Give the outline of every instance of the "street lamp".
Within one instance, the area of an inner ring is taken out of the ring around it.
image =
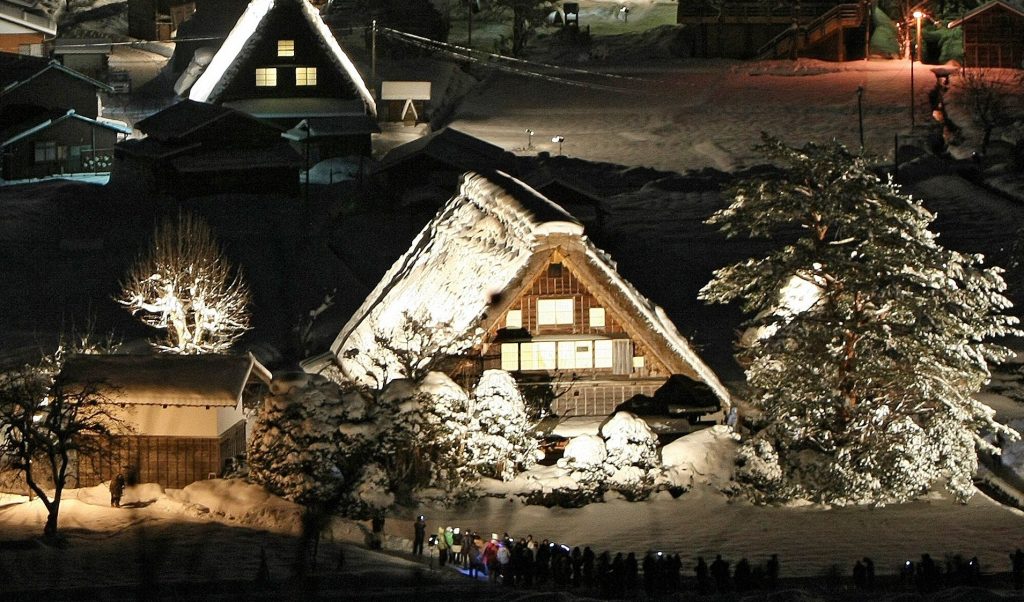
[[[563,144],[565,139],[562,135],[557,135],[551,138],[551,142],[559,144],[559,155],[562,155]]]
[[[919,10],[915,10],[912,14],[916,23],[916,47],[915,51],[918,62],[921,57],[921,20],[923,16],[923,12]],[[914,64],[915,60],[914,53],[911,53],[911,104],[910,108],[911,112],[911,121],[912,131],[915,126],[916,119],[914,81]]]
[[[533,148],[532,142],[532,138],[535,132],[531,129],[526,129],[525,132],[526,133],[528,137],[528,141],[527,150],[532,150]]]

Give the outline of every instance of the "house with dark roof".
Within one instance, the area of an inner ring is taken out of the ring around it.
[[[964,67],[999,67],[1021,69],[1024,65],[1024,11],[1017,7],[1001,0],[992,0],[964,14],[961,18],[949,23],[948,28],[961,27],[963,35]]]
[[[56,22],[36,0],[0,0],[0,52],[6,52],[40,57],[44,55],[43,44],[56,36]]]
[[[109,171],[115,142],[131,132],[126,126],[99,119],[99,91],[111,92],[111,88],[103,83],[67,67],[56,61],[0,52],[0,171],[4,180],[44,177],[57,174]]]
[[[252,407],[260,401],[271,380],[271,374],[252,356],[162,354],[150,356],[118,355],[79,355],[68,359],[59,377],[65,387],[87,387],[101,395],[114,412],[130,429],[130,434],[119,437],[106,453],[92,457],[79,457],[74,471],[80,487],[93,486],[123,472],[129,481],[159,483],[166,487],[181,488],[195,481],[221,475],[226,460],[245,453],[248,432],[242,404]]]
[[[659,395],[667,406],[683,403],[701,389],[716,400],[711,410],[731,404],[729,392],[661,308],[645,297],[619,274],[612,259],[592,243],[578,220],[522,182],[499,172],[484,174],[470,172],[464,175],[458,192],[422,231],[405,254],[397,260],[336,337],[328,352],[303,363],[304,370],[330,377],[381,384],[401,373],[402,361],[396,352],[419,338],[409,332],[409,319],[447,339],[433,342],[440,348],[454,349],[445,369],[467,388],[485,369],[506,369],[521,384],[546,389],[554,394],[553,410],[558,416],[608,415],[623,402],[637,396],[653,397],[674,376],[676,381]],[[679,400],[664,398],[680,391]]]
[[[128,32],[130,36],[141,39],[150,40],[170,41],[174,37],[182,23],[189,19],[196,11],[196,3],[192,0],[128,0],[127,4],[128,20]]]
[[[498,146],[450,127],[446,127],[392,149],[383,157],[374,177],[382,188],[404,205],[428,207],[432,211],[451,197],[451,191],[457,188],[462,174],[472,170],[493,170],[516,174],[514,155]]]
[[[62,174],[87,173],[108,173],[113,163],[114,149],[116,142],[132,134],[129,127],[112,122],[89,118],[78,114],[73,109],[65,112],[55,111],[43,111],[0,131],[0,150],[3,158],[1,175],[3,180],[13,180],[44,177]]]
[[[141,139],[126,140],[118,145],[115,152],[116,163],[112,183],[129,182],[134,186],[165,193],[181,198],[228,192],[263,194],[268,193],[297,194],[302,159],[283,137],[281,128],[258,120],[243,112],[214,104],[183,100],[137,123],[135,127],[147,136]]]
[[[242,111],[260,119],[291,128],[304,119],[322,118],[363,120],[367,115],[376,116],[375,101],[354,65],[322,20],[317,10],[306,0],[252,0],[223,43],[187,93],[190,100],[219,104]]]

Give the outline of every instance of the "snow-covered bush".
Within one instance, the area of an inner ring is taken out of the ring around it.
[[[564,450],[562,459],[558,460],[558,466],[568,471],[570,477],[577,485],[576,489],[561,488],[548,493],[544,498],[558,498],[558,504],[565,506],[579,506],[598,500],[603,492],[605,483],[609,475],[606,462],[608,455],[604,440],[597,435],[582,435],[569,440]],[[543,504],[548,500],[541,499]]]
[[[737,482],[751,487],[750,492],[752,496],[763,501],[773,501],[784,497],[783,486],[783,472],[779,462],[779,457],[770,441],[762,438],[754,438],[743,442],[736,455],[736,468],[735,475]]]
[[[618,412],[601,427],[601,434],[605,439],[607,454],[606,464],[613,471],[607,483],[611,488],[621,492],[629,499],[641,499],[647,496],[652,489],[660,461],[657,449],[657,438],[646,422],[629,412]]]
[[[266,487],[269,491],[301,504],[310,504],[335,499],[340,495],[345,480],[339,465],[338,431],[344,411],[341,392],[335,384],[325,379],[311,378],[308,383],[268,397],[256,417],[248,451],[249,475],[252,480]]]
[[[381,435],[375,453],[378,460],[386,469],[392,484],[392,490],[402,502],[410,502],[418,489],[433,488],[448,492],[456,499],[465,493],[465,482],[469,476],[467,434],[470,428],[469,397],[443,373],[429,373],[420,384],[406,379],[392,380],[380,394],[375,412]]]
[[[477,431],[470,440],[473,464],[482,475],[509,480],[521,471],[527,469],[535,463],[537,445],[525,404],[516,382],[508,372],[501,370],[488,370],[483,373],[474,392],[474,406]]]

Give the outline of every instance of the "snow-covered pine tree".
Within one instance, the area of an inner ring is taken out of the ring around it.
[[[478,425],[478,433],[470,439],[474,464],[482,475],[507,480],[512,479],[518,472],[530,468],[536,461],[537,443],[522,395],[514,379],[508,372],[501,370],[485,370],[474,391],[475,414]]]
[[[743,354],[753,401],[762,413],[761,428],[744,451],[780,468],[782,476],[764,475],[777,497],[806,497],[826,503],[882,503],[906,500],[924,492],[939,478],[963,502],[973,494],[972,476],[977,464],[976,448],[994,450],[980,435],[997,431],[1014,440],[1017,433],[994,421],[992,411],[971,397],[989,377],[987,362],[1007,358],[1007,349],[985,342],[994,337],[1016,332],[999,267],[982,268],[982,257],[944,249],[928,229],[934,216],[921,205],[871,173],[866,162],[837,143],[792,148],[766,135],[762,148],[782,169],[775,177],[742,182],[733,189],[731,205],[709,219],[729,237],[744,235],[775,241],[767,254],[720,269],[700,293],[704,301],[725,303],[737,300],[751,317],[745,324],[758,331]],[[786,291],[803,288],[803,302],[786,299]]]
[[[607,454],[606,462],[612,471],[609,480],[611,487],[623,493],[631,499],[641,499],[649,495],[654,483],[655,469],[661,464],[657,449],[657,437],[644,420],[629,412],[618,412],[601,427],[601,434],[605,439]]]
[[[339,457],[339,428],[345,413],[346,404],[337,385],[325,379],[317,379],[300,386],[292,387],[289,391],[269,396],[257,415],[248,449],[249,474],[251,479],[276,494],[301,504],[310,505],[337,498],[345,485],[345,477],[342,471],[342,461],[352,459]]]

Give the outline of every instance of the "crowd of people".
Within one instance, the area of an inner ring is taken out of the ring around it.
[[[510,586],[552,586],[556,588],[581,588],[599,592],[606,597],[624,597],[642,590],[649,595],[694,591],[701,594],[775,589],[780,575],[780,559],[775,553],[758,565],[743,557],[733,566],[719,554],[709,562],[698,556],[690,567],[685,567],[680,555],[650,550],[640,559],[633,553],[602,551],[598,554],[588,546],[580,547],[527,536],[518,538],[492,533],[486,539],[474,531],[457,527],[438,527],[436,533],[427,537],[426,517],[418,516],[414,524],[413,554],[429,553],[443,567],[453,567],[472,577],[487,578],[490,582]],[[901,568],[899,578],[903,588],[929,593],[945,587],[980,585],[981,569],[977,556],[967,560],[958,555],[947,558],[943,568],[928,554],[923,554],[918,562],[907,560]],[[855,561],[852,568],[852,583],[858,590],[876,589],[874,561],[865,557]],[[1009,558],[1015,589],[1024,589],[1024,551],[1017,549]]]

